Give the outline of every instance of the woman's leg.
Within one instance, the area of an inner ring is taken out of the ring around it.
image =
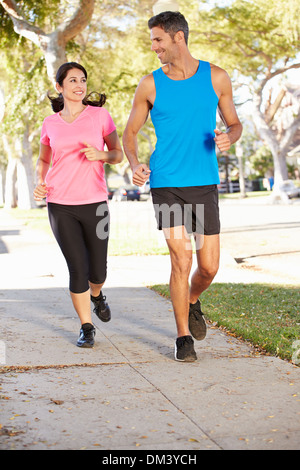
[[[75,214],[75,207],[49,203],[48,208],[49,218],[52,229],[56,239],[66,260],[68,266],[70,277],[70,293],[74,308],[79,317],[81,324],[88,323],[92,323],[90,303],[90,294],[88,280],[89,272],[88,257],[81,224]]]
[[[86,323],[88,323],[92,324],[91,310],[90,305],[90,290],[86,291],[87,292],[77,294],[70,291],[70,294],[74,308],[80,320],[81,324],[82,325]]]
[[[94,312],[101,321],[108,322],[111,318],[111,312],[109,306],[106,301],[106,297],[102,294],[101,290],[106,279],[107,271],[107,259],[109,232],[109,213],[106,201],[101,203],[93,204],[86,206],[84,214],[83,229],[87,252],[89,268],[89,282],[91,295],[91,299],[94,305]]]
[[[88,279],[92,297],[98,297],[106,279],[107,273],[107,260],[109,231],[109,210],[106,202],[102,202],[100,203],[90,204],[85,206],[81,220],[84,239],[87,253],[89,270]]]

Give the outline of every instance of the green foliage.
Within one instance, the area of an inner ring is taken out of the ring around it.
[[[42,120],[42,116],[41,111],[44,107],[45,101],[45,84],[47,81],[44,64],[44,59],[37,54],[32,54],[31,58],[33,61],[30,65],[23,56],[13,58],[8,55],[4,56],[2,60],[5,65],[6,74],[9,79],[6,84],[5,97],[5,116],[2,125],[2,131],[13,137],[16,133],[22,135],[26,126],[30,123],[32,130],[41,124]]]
[[[70,16],[74,11],[75,7],[72,3],[76,5],[76,2],[70,2],[67,0],[45,0],[41,1],[31,0],[16,0],[15,2],[20,12],[22,12],[23,17],[33,25],[42,29],[47,33],[51,32],[53,28],[60,24],[62,18]],[[1,26],[3,27],[2,32],[3,37],[6,35],[9,39],[9,35],[13,30],[13,25],[11,19],[2,6],[0,6],[0,18]],[[15,38],[19,38],[19,34],[14,33]]]
[[[1,30],[0,39],[0,49],[3,49],[12,47],[16,45],[20,41],[20,37],[19,36],[14,30],[13,24],[9,16],[2,7],[1,5],[0,7],[0,32]]]
[[[255,153],[255,154],[250,157],[250,161],[252,169],[254,170],[256,174],[255,176],[258,177],[264,177],[268,170],[274,169],[273,168],[273,160],[271,151],[265,146],[261,146]]]
[[[223,66],[231,74],[237,70],[244,75],[251,76],[254,81],[283,63],[287,64],[296,57],[299,32],[299,0],[282,0],[279,4],[274,0],[267,2],[260,0],[236,0],[226,7],[218,7],[202,9],[200,5],[208,3],[195,0],[180,0],[180,9],[190,23],[190,50],[194,56]],[[147,24],[148,20],[153,14],[153,0],[142,0],[122,1],[105,0],[95,3],[94,15],[88,27],[77,37],[68,43],[66,51],[68,59],[83,63],[88,72],[88,90],[105,92],[108,98],[107,107],[116,122],[120,136],[126,125],[136,87],[143,76],[160,67],[160,63],[151,49],[150,35]],[[45,97],[48,90],[54,94],[53,87],[47,76],[45,63],[41,51],[29,41],[21,37],[14,31],[12,22],[7,13],[0,6],[0,54],[2,65],[0,76],[6,97],[5,132],[21,132],[26,122],[30,122],[31,129],[39,127],[43,118],[52,112],[48,101]],[[33,0],[16,0],[17,4],[27,20],[47,33],[51,33],[60,23],[69,19],[77,7],[79,3],[66,0],[47,0],[40,2]],[[141,161],[148,161],[150,154],[149,138],[153,147],[155,143],[155,132],[149,119],[143,129],[147,137],[139,136]]]
[[[267,70],[271,72],[273,66],[281,60],[288,61],[295,58],[298,52],[299,30],[299,15],[300,9],[298,0],[283,0],[279,2],[273,0],[266,2],[262,0],[237,0],[227,7],[215,7],[201,16],[201,32],[197,42],[204,44],[210,44],[212,48],[216,50],[219,62],[228,70],[236,69],[245,75],[251,76],[255,81],[259,75]]]
[[[211,322],[215,322],[220,327],[224,327],[230,332],[250,342],[271,354],[276,355],[283,359],[291,360],[293,353],[293,343],[300,338],[299,310],[300,294],[296,287],[288,286],[257,284],[246,284],[214,283],[201,296],[202,305],[206,316]],[[169,289],[167,285],[152,286],[157,291],[169,299]]]

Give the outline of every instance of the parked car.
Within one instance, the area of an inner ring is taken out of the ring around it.
[[[138,201],[140,200],[140,196],[141,194],[139,188],[136,186],[126,186],[116,190],[114,193],[113,198],[114,201]]]
[[[116,190],[117,189],[114,189],[108,188],[108,199],[110,200],[112,199],[114,194]]]
[[[289,199],[300,197],[300,188],[296,187],[293,181],[291,180],[286,180],[282,182],[279,187],[279,190],[285,192]]]
[[[140,189],[141,194],[150,194],[150,181],[148,180]]]

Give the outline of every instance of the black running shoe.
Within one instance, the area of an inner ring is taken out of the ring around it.
[[[96,329],[93,325],[89,323],[84,323],[86,324],[83,324],[80,330],[80,335],[77,341],[77,345],[78,347],[87,348],[92,348],[94,345],[94,338],[96,333]]]
[[[203,313],[201,310],[201,304],[199,300],[197,300],[196,304],[190,304],[189,315],[189,328],[192,335],[196,340],[202,340],[205,338],[207,330],[206,324],[204,318]]]
[[[175,344],[175,360],[183,362],[193,362],[197,360],[197,356],[195,351],[194,348],[194,342],[192,337],[190,336],[183,336],[178,338],[177,337]]]
[[[96,297],[91,296],[91,299],[94,305],[94,307],[93,311],[101,321],[105,322],[109,322],[111,319],[111,313],[110,308],[107,302],[106,301],[106,296],[103,296],[102,292],[100,292],[100,296]]]

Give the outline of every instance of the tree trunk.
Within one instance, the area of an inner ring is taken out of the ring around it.
[[[262,99],[261,96],[262,91],[256,95],[253,100],[254,105],[253,110],[253,117],[256,128],[257,133],[260,138],[268,147],[271,151],[274,163],[274,185],[279,184],[286,179],[288,174],[286,161],[285,159],[285,155],[280,154],[280,143],[277,141],[275,132],[270,128],[265,120],[263,115],[260,109]]]
[[[17,163],[17,159],[13,158],[9,159],[9,160],[6,172],[5,187],[5,203],[4,205],[5,209],[9,209],[17,207],[16,186],[16,175]]]
[[[3,170],[0,166],[0,206],[3,206],[4,204],[4,181],[3,174]]]
[[[2,136],[4,148],[8,158],[8,163],[6,171],[5,180],[5,186],[4,199],[5,203],[4,205],[5,209],[8,209],[17,207],[16,184],[16,177],[17,159],[12,155],[11,148],[8,142],[6,135]]]
[[[59,38],[60,34],[56,31],[49,36],[49,41],[42,44],[42,49],[44,54],[47,70],[47,75],[51,80],[54,86],[56,81],[55,79],[56,72],[60,66],[68,61],[66,55],[65,48],[60,43]]]
[[[243,156],[243,149],[241,144],[241,140],[237,141],[235,145],[236,151],[236,155],[238,160],[239,174],[240,198],[245,198],[247,197],[245,185],[244,167]]]
[[[29,130],[27,125],[24,133],[22,146],[20,141],[18,144],[18,149],[20,157],[18,160],[17,169],[17,177],[18,199],[18,207],[21,209],[27,209],[36,208],[36,204],[33,196],[34,184],[34,171],[32,159],[32,149],[29,140]]]
[[[288,171],[286,161],[285,154],[279,152],[279,151],[277,152],[273,152],[274,168],[274,186],[281,184],[284,181],[288,179]]]

